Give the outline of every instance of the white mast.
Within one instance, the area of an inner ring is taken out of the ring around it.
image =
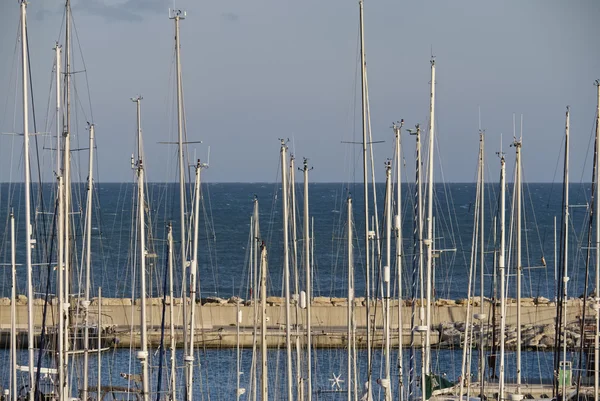
[[[500,280],[500,343],[499,386],[499,399],[504,400],[504,372],[505,342],[506,317],[505,298],[505,209],[506,205],[505,192],[505,163],[504,154],[500,151],[501,164],[500,185],[500,247],[498,261],[498,265]]]
[[[258,276],[258,255],[259,251],[258,242],[258,200],[255,196],[253,203],[254,203],[253,210],[253,215],[251,218],[251,260],[254,280],[252,283],[252,299],[254,311],[253,342],[253,348],[252,353],[253,357],[252,384],[252,400],[257,401],[257,380],[256,357],[255,359],[257,344],[258,320],[259,312],[257,299],[257,295],[260,279]]]
[[[84,313],[84,361],[83,384],[82,399],[87,400],[88,398],[89,355],[89,314],[90,296],[91,274],[91,237],[92,231],[91,227],[92,221],[92,207],[93,185],[93,160],[94,138],[94,124],[89,124],[89,155],[88,180],[86,214],[86,253],[85,294],[85,302],[83,303]]]
[[[427,212],[427,239],[423,242],[427,249],[426,274],[426,322],[427,330],[425,338],[425,345],[426,349],[425,360],[425,374],[430,375],[431,346],[430,342],[431,320],[432,277],[433,249],[433,179],[434,175],[433,171],[434,163],[434,139],[435,117],[435,60],[431,59],[431,78],[429,128],[429,147],[428,186],[428,194],[427,199],[428,203]]]
[[[187,401],[193,401],[192,397],[193,393],[191,389],[192,385],[189,373],[193,361],[188,361],[187,322],[187,295],[186,291],[187,271],[188,264],[186,254],[187,248],[185,211],[186,205],[184,163],[183,118],[183,99],[181,77],[180,40],[179,24],[180,20],[185,18],[185,13],[180,10],[172,10],[170,18],[175,21],[175,39],[176,61],[177,103],[179,170],[180,198],[180,225],[181,247],[182,279],[182,292],[183,300],[182,304],[183,326],[183,335],[185,362],[185,386],[187,397]]]
[[[267,282],[267,270],[268,266],[267,261],[267,250],[263,242],[261,249],[261,267],[260,269],[261,273],[260,290],[261,312],[261,401],[268,401],[268,379],[267,356],[267,340],[266,342],[267,334],[267,313],[266,302],[267,294],[266,296]]]
[[[65,222],[64,217],[64,202],[64,184],[62,175],[61,158],[60,150],[63,131],[62,122],[60,118],[61,101],[61,66],[60,62],[61,54],[61,48],[57,43],[54,48],[56,55],[56,104],[57,144],[56,161],[57,165],[56,169],[58,190],[57,220],[58,230],[57,280],[58,286],[57,296],[58,304],[59,333],[65,332],[64,299],[64,226]],[[65,400],[64,395],[66,369],[64,365],[64,356],[65,356],[64,343],[65,337],[61,334],[58,337],[58,368],[59,390],[59,398],[61,401]]]
[[[361,68],[361,95],[363,140],[362,144],[363,152],[363,169],[364,191],[364,213],[365,235],[365,251],[366,291],[366,299],[367,331],[366,337],[367,355],[367,381],[369,384],[369,391],[370,393],[371,366],[371,329],[370,306],[370,290],[369,243],[369,204],[368,181],[367,148],[367,115],[366,92],[366,60],[364,40],[363,0],[359,0],[359,14],[360,36]]]
[[[403,341],[402,308],[403,303],[402,290],[402,224],[401,215],[402,211],[401,207],[402,203],[401,194],[401,133],[404,121],[403,119],[398,123],[394,123],[393,128],[395,133],[396,147],[396,165],[397,187],[396,203],[397,213],[395,216],[394,228],[396,237],[396,264],[397,274],[398,296],[398,381],[398,397],[399,401],[404,401],[403,376]]]
[[[386,186],[385,199],[386,203],[385,210],[385,219],[386,259],[386,263],[383,274],[383,282],[385,286],[384,305],[385,309],[384,313],[385,321],[384,331],[385,339],[385,378],[382,387],[384,388],[386,401],[391,401],[390,379],[391,373],[391,366],[390,322],[390,308],[391,286],[390,273],[391,257],[392,205],[392,192],[391,161],[388,160],[385,165],[386,177]]]
[[[595,141],[596,151],[596,165],[595,178],[596,176],[595,188],[596,192],[595,197],[595,205],[596,233],[596,271],[595,275],[596,283],[595,287],[596,311],[595,349],[594,358],[594,396],[597,401],[600,394],[599,390],[600,380],[600,334],[600,296],[599,292],[600,286],[600,180],[599,176],[600,170],[598,157],[600,157],[600,80],[596,80],[595,84],[597,88],[596,132],[596,137]]]
[[[140,122],[140,118],[141,110],[140,105],[142,97],[138,96],[132,100],[136,103],[137,107],[138,155],[137,169],[138,177],[138,210],[139,226],[140,256],[140,297],[141,311],[140,315],[141,351],[136,354],[141,363],[142,373],[143,401],[149,401],[149,378],[148,365],[146,305],[146,268],[145,263],[146,259],[145,238],[145,208],[144,185],[144,170],[142,148],[142,134]]]
[[[283,221],[283,262],[284,276],[285,298],[286,341],[287,357],[287,399],[292,401],[292,363],[291,340],[291,324],[290,301],[290,273],[289,269],[288,240],[288,221],[289,217],[288,206],[287,181],[287,165],[286,160],[287,146],[282,138],[281,145],[282,187]]]
[[[176,340],[174,316],[174,285],[173,262],[173,242],[172,225],[169,221],[167,228],[168,254],[169,286],[169,297],[170,301],[169,303],[170,325],[170,349],[171,389],[170,388],[171,396],[171,401],[176,401]]]
[[[565,137],[564,175],[564,198],[565,202],[564,207],[564,228],[565,232],[564,236],[563,267],[564,265],[562,281],[563,279],[563,317],[562,321],[563,341],[563,361],[562,394],[562,399],[566,400],[567,391],[566,374],[567,350],[566,328],[567,324],[566,320],[567,316],[567,284],[569,280],[568,274],[568,244],[569,212],[569,174],[568,170],[569,164],[569,140],[570,118],[570,107],[567,106],[566,114]]]
[[[484,279],[485,267],[484,263],[485,259],[485,246],[484,241],[485,237],[484,232],[484,220],[485,216],[484,212],[485,200],[485,186],[484,143],[484,133],[480,129],[480,151],[479,160],[480,180],[479,209],[480,215],[479,221],[480,231],[480,309],[479,313],[480,335],[480,360],[479,365],[480,397],[483,398],[484,392],[485,365],[484,332],[484,321],[487,317],[485,313],[484,300]]]
[[[198,242],[199,220],[200,188],[201,183],[200,176],[201,170],[203,166],[198,158],[196,166],[195,173],[194,200],[194,215],[193,213],[194,224],[192,257],[190,269],[190,300],[191,304],[190,311],[190,331],[188,353],[185,358],[186,364],[190,367],[187,371],[188,377],[188,383],[193,383],[194,351],[195,320],[196,300],[197,277],[198,255]],[[193,385],[187,386],[187,399],[192,401],[193,393]]]
[[[299,321],[300,316],[301,296],[299,288],[299,277],[298,260],[297,239],[296,216],[295,172],[295,158],[293,154],[290,154],[290,160],[289,175],[290,183],[289,183],[291,199],[291,224],[292,246],[293,251],[292,258],[294,274],[294,293],[297,298],[294,306],[295,310],[295,317],[294,321],[295,329],[296,365],[296,380],[297,398],[299,401],[303,400],[303,382],[301,366],[300,328]]]
[[[516,215],[516,261],[517,265],[516,267],[517,303],[517,315],[516,368],[516,394],[521,395],[521,330],[521,292],[522,266],[521,245],[522,247],[521,232],[521,212],[522,198],[521,155],[520,151],[522,143],[516,140],[513,143],[516,153],[516,175],[515,179]]]
[[[306,316],[307,360],[307,401],[312,401],[312,342],[311,319],[312,284],[310,257],[310,242],[311,240],[309,234],[309,207],[308,184],[308,161],[305,157],[303,162],[304,184],[304,215],[303,219],[304,243],[304,259],[306,279]],[[350,376],[348,376],[348,387],[350,384]],[[348,303],[350,303],[350,299],[348,299]]]
[[[22,73],[23,117],[24,157],[25,203],[25,237],[27,278],[28,296],[28,356],[29,378],[29,400],[34,401],[35,376],[34,373],[34,339],[33,306],[32,261],[31,249],[34,243],[32,239],[30,189],[29,147],[28,105],[28,64],[26,24],[26,1],[22,0],[20,5],[21,17]]]
[[[420,125],[417,123],[414,130],[408,129],[409,133],[416,136],[415,183],[416,188],[415,213],[415,217],[416,223],[414,229],[414,236],[416,237],[415,254],[413,261],[417,264],[421,279],[420,296],[421,300],[419,308],[419,321],[422,325],[417,327],[414,323],[411,330],[411,340],[410,344],[411,350],[411,365],[409,371],[409,398],[413,397],[413,374],[416,367],[414,363],[414,341],[415,333],[418,332],[417,328],[423,328],[424,318],[423,291],[422,275],[423,267],[423,221],[422,182],[421,155],[421,134]],[[413,302],[411,317],[411,324],[415,319],[415,307]],[[416,288],[414,288],[414,297],[416,300]],[[426,396],[423,391],[423,398]],[[425,364],[423,362],[422,370]],[[424,348],[424,343],[421,347]]]
[[[354,301],[354,289],[353,268],[352,229],[352,199],[348,196],[347,203],[347,236],[348,258],[348,276],[347,323],[347,401],[352,401],[352,388],[351,384],[352,372],[352,358],[353,336],[352,320]]]
[[[242,312],[240,309],[240,304],[238,301],[236,304],[237,307],[236,312],[236,357],[237,355],[236,362],[236,400],[240,400],[239,399],[242,394],[242,391],[240,385],[240,377],[241,373],[240,360],[240,326],[242,319]]]
[[[102,375],[101,375],[102,345],[102,307],[101,309],[102,301],[102,297],[101,286],[98,289],[98,314],[97,349],[97,396],[96,400],[100,400],[101,392],[101,379]]]
[[[16,247],[15,224],[14,214],[11,209],[10,218],[11,240],[11,281],[12,285],[11,288],[11,380],[10,384],[12,401],[17,401],[17,382],[16,339]]]
[[[65,0],[65,101],[66,105],[63,126],[64,147],[62,179],[63,185],[63,205],[62,209],[63,229],[63,263],[64,269],[63,302],[64,325],[63,336],[64,386],[61,391],[61,396],[64,401],[70,399],[70,389],[68,375],[68,365],[70,342],[69,336],[70,330],[70,281],[71,277],[70,266],[71,258],[70,231],[71,171],[70,167],[71,153],[70,138],[71,140],[71,66],[70,62],[71,58],[71,7],[70,0]]]

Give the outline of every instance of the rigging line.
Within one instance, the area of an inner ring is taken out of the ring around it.
[[[529,182],[526,181],[525,184],[527,191],[526,191],[530,202],[531,210],[533,215],[534,225],[535,225],[539,243],[541,254],[542,252],[542,258],[544,258],[544,246],[548,229],[547,227],[544,231],[544,237],[543,241],[540,234],[538,221],[534,206],[532,195],[532,192],[530,188]],[[524,176],[523,171],[521,176]],[[520,169],[523,170],[523,168]]]
[[[590,137],[589,135],[588,145],[587,149],[590,150],[592,142],[596,143],[595,142],[595,133],[596,117],[596,113],[594,113],[592,124],[590,131]],[[585,157],[582,169],[582,171],[580,179],[580,183],[583,183],[587,162],[589,155],[589,151],[585,153]],[[587,192],[583,191],[586,201],[587,203],[588,201]]]
[[[44,306],[42,314],[42,322],[38,358],[34,393],[37,400],[41,401],[42,399],[39,386],[41,375],[41,366],[46,334],[46,326],[47,310],[49,302],[49,298],[52,274],[52,256],[54,248],[54,240],[56,233],[56,220],[58,205],[58,199],[55,204],[51,238],[50,239],[50,251],[47,257],[47,271],[46,288],[44,300]],[[33,300],[29,300],[28,302],[33,302]],[[64,392],[64,389],[60,390]]]
[[[11,87],[10,83],[12,80],[12,78],[15,78],[15,95],[12,97],[6,95],[3,116],[7,116],[8,107],[11,102],[13,105],[13,127],[12,131],[15,131],[16,108],[18,102],[14,102],[14,99],[16,99],[18,88],[17,90],[18,85],[17,72],[16,73],[17,65],[17,60],[18,56],[18,52],[20,33],[20,24],[18,24],[17,29],[15,44],[13,51],[13,55],[12,59],[13,61],[11,71],[9,75],[9,83],[7,87]]]
[[[163,362],[165,349],[164,348],[165,327],[166,317],[167,293],[167,286],[169,266],[169,259],[168,255],[165,259],[165,266],[163,284],[163,305],[162,309],[161,332],[160,343],[159,347],[160,351],[159,358],[159,362],[157,378],[157,401],[160,401],[161,394],[162,378]],[[172,298],[169,302],[173,302]],[[166,253],[169,254],[170,250]]]
[[[34,135],[35,142],[36,160],[37,164],[38,182],[38,194],[42,212],[45,212],[44,198],[43,196],[41,172],[38,141],[38,135]],[[31,95],[31,103],[34,132],[37,132],[37,127],[33,86],[33,81],[30,77],[29,84]],[[28,72],[31,78],[31,60],[29,46],[27,25],[25,25],[25,32],[26,38],[21,38],[26,41],[28,64]],[[40,238],[41,247],[37,248],[39,257],[42,257],[44,251],[47,245],[45,235]],[[41,218],[42,224],[42,229],[45,234],[46,230],[46,219],[43,214]],[[31,170],[30,161],[26,160],[23,166],[28,166]],[[34,219],[36,227],[37,227],[38,218]],[[33,202],[33,193],[31,196]],[[35,231],[37,234],[37,229]]]
[[[83,66],[83,70],[87,89],[89,109],[90,115],[90,123],[93,123],[94,119],[92,106],[90,89],[86,63],[84,58],[80,40],[79,41],[78,31],[75,22],[71,12],[71,17],[72,25],[75,35],[76,40],[79,50],[79,52]],[[83,106],[78,96],[82,110],[83,110]],[[85,117],[85,110],[84,115]]]
[[[561,141],[561,144],[559,148],[554,172],[553,177],[551,184],[550,190],[548,194],[548,198],[546,208],[549,209],[550,207],[550,202],[551,196],[553,192],[555,181],[556,183],[556,178],[558,170],[560,163],[562,151],[564,147],[565,143],[565,138],[563,137]]]
[[[582,315],[581,319],[580,332],[579,363],[577,382],[577,393],[579,393],[581,382],[582,365],[584,342],[584,329],[586,322],[586,306],[588,295],[589,277],[590,257],[591,253],[592,235],[594,217],[594,205],[597,200],[594,198],[595,190],[595,183],[596,179],[595,175],[596,169],[592,168],[591,204],[589,215],[589,222],[587,230],[587,245],[585,265],[585,280],[583,296]],[[595,151],[596,147],[595,145],[594,148],[593,165],[596,166],[598,156]],[[598,293],[598,288],[594,290]]]

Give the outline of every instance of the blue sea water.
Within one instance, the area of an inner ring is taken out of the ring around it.
[[[267,246],[269,258],[269,293],[275,295],[282,294],[282,200],[280,184],[208,183],[203,185],[199,249],[199,286],[202,297],[211,296],[248,298],[250,291],[248,258],[250,245],[249,230],[254,198],[258,199],[260,210],[260,236]],[[347,198],[352,197],[353,212],[356,294],[365,293],[363,184],[309,184],[311,225],[315,227],[312,242],[314,252],[313,296],[345,296],[347,289],[346,233],[347,229]],[[135,217],[136,188],[133,183],[96,184],[92,229],[92,294],[101,286],[104,297],[122,297],[139,296],[136,254]],[[438,298],[466,298],[475,206],[475,184],[436,184],[434,204],[435,246],[441,256],[435,259],[435,293]],[[523,207],[523,296],[554,298],[557,273],[555,269],[555,216],[560,241],[562,186],[549,184],[529,184],[524,186]],[[172,223],[175,242],[176,266],[180,266],[179,190],[176,184],[150,183],[147,188],[147,228],[150,253],[157,256],[148,258],[149,296],[160,296],[164,282],[167,224]],[[595,254],[588,245],[590,184],[575,184],[570,187],[569,254],[569,295],[578,296],[584,292],[587,253]],[[52,185],[45,185],[32,191],[35,214],[34,229],[36,235],[34,283],[37,296],[54,293],[55,281],[54,274],[55,248],[48,244],[54,230]],[[9,212],[15,212],[17,233],[18,293],[26,294],[24,261],[23,186],[19,184],[0,184],[0,216],[5,223],[1,233],[0,262],[6,267],[0,271],[0,296],[10,296],[10,235]],[[196,390],[205,399],[232,399],[235,389],[235,350],[200,350],[198,357],[202,379],[195,382]],[[409,298],[412,289],[414,247],[413,238],[414,186],[402,185],[403,255],[403,292]],[[488,184],[486,188],[485,215],[485,295],[490,297],[494,263],[494,222],[497,217],[498,185]],[[75,250],[72,264],[78,267],[73,274],[73,293],[80,291],[84,261],[81,256],[85,194],[85,185],[74,185],[72,229]],[[315,354],[315,388],[329,389],[331,374],[345,373],[345,350],[317,350]],[[106,355],[103,380],[106,384],[127,385],[118,373],[139,370],[139,364],[127,350],[117,350]],[[524,358],[524,377],[550,377],[552,353],[527,352]],[[439,350],[434,353],[434,369],[454,380],[460,373],[461,350]],[[512,186],[508,185],[507,238],[509,274],[514,274],[514,228],[510,223]],[[298,250],[302,254],[302,186],[298,184],[296,213],[298,222]],[[378,215],[382,245],[385,241],[383,226],[384,185],[377,184]],[[248,387],[250,350],[243,351],[243,386]],[[281,353],[271,352],[273,371],[283,370],[285,362]],[[381,352],[375,354],[376,365],[374,377],[380,377]],[[175,287],[181,292],[181,268],[177,268]],[[318,399],[340,399],[340,394],[323,393]],[[510,296],[515,295],[514,278],[510,275],[508,285]],[[272,383],[283,398],[283,379]],[[152,358],[153,374],[156,378],[158,358],[156,353]],[[379,286],[379,274],[376,268],[372,279],[376,290]],[[3,385],[7,385],[7,365],[2,369]],[[594,268],[590,266],[590,283],[594,283]],[[0,360],[7,360],[7,351],[0,351]],[[405,374],[408,367],[408,356],[405,352]],[[509,373],[513,356],[508,355]],[[302,270],[299,286],[304,287]],[[392,272],[396,269],[392,256]],[[474,293],[480,294],[476,283]],[[420,357],[416,354],[417,370]],[[297,257],[302,267],[302,256]]]
[[[268,246],[270,294],[277,295],[282,293],[282,212],[281,189],[279,184],[209,183],[203,185],[199,243],[199,287],[201,296],[218,296],[226,298],[236,294],[247,299],[250,292],[248,263],[250,218],[255,196],[259,203],[261,240]],[[347,198],[352,197],[354,226],[355,286],[357,295],[365,292],[364,214],[361,184],[309,184],[310,211],[314,265],[313,296],[346,296],[346,267]],[[130,183],[96,185],[92,229],[92,293],[100,286],[105,297],[130,297],[137,284],[135,244],[136,240],[135,185]],[[434,213],[435,249],[440,250],[440,257],[435,259],[435,295],[440,298],[466,298],[473,229],[475,184],[436,184]],[[562,186],[550,184],[526,184],[523,196],[523,297],[545,296],[555,298],[555,217],[560,242]],[[179,206],[179,193],[177,184],[148,183],[147,210],[148,250],[157,256],[148,259],[149,295],[160,297],[166,264],[166,225],[172,223],[175,243],[176,289],[181,280]],[[588,239],[590,184],[573,184],[570,190],[569,250],[569,295],[580,296],[584,291]],[[43,295],[48,284],[52,293],[55,279],[47,282],[48,268],[56,258],[56,248],[48,246],[47,238],[52,238],[54,208],[52,186],[44,184],[42,192],[33,187],[32,196],[35,206],[34,231],[38,233],[33,262],[39,264],[34,272],[36,292]],[[18,293],[26,293],[24,263],[23,188],[21,184],[0,184],[0,213],[4,226],[1,234],[0,262],[7,264],[10,260],[9,210],[15,210],[17,236]],[[413,223],[414,187],[403,185],[402,217],[403,225],[403,293],[411,295],[414,251]],[[494,236],[494,221],[498,221],[498,186],[490,183],[486,187],[485,216],[485,266],[486,296],[490,296],[495,252],[500,238]],[[72,228],[75,253],[71,263],[77,268],[73,276],[73,292],[82,282],[82,243],[85,196],[83,185],[74,185]],[[515,260],[514,227],[511,223],[512,185],[508,185],[506,224],[508,274],[514,273]],[[302,186],[298,185],[296,207],[300,290],[304,287],[303,279]],[[378,214],[382,260],[374,271],[373,282],[377,289],[379,266],[385,264],[385,232],[383,228],[384,184],[377,184]],[[0,271],[0,296],[10,296],[9,268]],[[509,295],[514,296],[514,280],[511,275],[508,282]],[[590,283],[594,283],[594,269],[590,268]],[[392,256],[392,272],[397,267]],[[373,220],[374,209],[371,204],[370,215]],[[588,292],[593,291],[593,284],[589,284]],[[192,230],[187,226],[187,239]],[[395,251],[392,237],[392,255]],[[476,284],[475,295],[480,294]]]

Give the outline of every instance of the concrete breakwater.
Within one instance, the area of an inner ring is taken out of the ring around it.
[[[196,313],[197,346],[212,348],[234,347],[237,342],[236,318],[239,310],[241,314],[240,333],[240,343],[242,347],[251,347],[254,340],[254,320],[255,306],[253,302],[234,297],[227,299],[208,296],[195,305]],[[103,345],[107,346],[126,347],[139,345],[140,301],[123,298],[102,298],[100,318],[98,314],[98,299],[93,299],[88,309],[90,322],[95,332],[99,322],[102,330]],[[343,298],[315,297],[311,304],[313,346],[325,348],[343,347],[347,345],[347,300]],[[468,300],[437,300],[433,303],[431,343],[443,347],[460,346],[464,340],[466,314],[479,313],[481,300],[476,297]],[[551,349],[554,345],[556,304],[543,297],[522,299],[521,317],[524,348]],[[285,340],[285,315],[284,298],[270,296],[267,300],[267,317],[268,323],[267,342],[270,347],[284,346]],[[410,340],[411,330],[412,301],[405,300],[398,309],[398,300],[391,300],[392,343],[397,346],[399,341],[398,310],[402,312],[402,342],[405,346]],[[147,302],[147,324],[149,328],[149,342],[153,345],[160,343],[163,298],[149,298]],[[573,347],[581,343],[579,322],[583,309],[583,300],[571,299],[567,302],[568,346]],[[355,298],[354,304],[357,333],[357,344],[363,347],[366,343],[366,302],[364,298]],[[379,300],[371,302],[370,316],[375,328],[373,339],[376,346],[383,342],[383,303]],[[509,298],[506,310],[506,346],[513,347],[516,342],[516,301]],[[10,299],[0,297],[0,346],[7,346],[10,326]],[[27,314],[27,298],[21,295],[17,300],[17,324],[21,346],[26,346]],[[177,298],[173,300],[175,334],[178,346],[183,346],[183,334],[182,298]],[[483,299],[484,312],[487,316],[483,321],[486,347],[490,347],[493,339],[491,320],[493,306],[489,299]],[[305,310],[297,308],[293,301],[292,308],[293,333],[303,334],[305,326]],[[53,299],[47,306],[46,327],[56,326],[58,321],[57,301]],[[44,305],[43,299],[34,299],[34,324],[37,333],[41,329]],[[75,326],[81,328],[84,304],[73,299],[70,306]],[[591,300],[587,303],[586,316],[592,319],[595,315]],[[169,312],[165,321],[165,339],[169,342]],[[421,305],[415,303],[417,324]],[[475,321],[472,329],[479,333],[479,322]],[[416,333],[415,339],[417,346],[423,338]],[[165,306],[169,307],[172,301],[167,297]],[[496,328],[496,341],[499,341],[499,329]]]

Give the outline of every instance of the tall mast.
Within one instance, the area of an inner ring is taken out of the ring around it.
[[[423,204],[422,199],[422,180],[421,157],[421,133],[420,126],[418,123],[413,131],[409,129],[409,133],[416,136],[415,183],[414,221],[413,234],[414,246],[413,258],[412,293],[413,301],[416,301],[417,295],[417,273],[422,272],[423,258],[423,233],[422,208]],[[411,330],[410,345],[409,382],[409,399],[413,398],[414,388],[415,350],[414,341],[417,325],[415,321],[416,302],[412,302],[411,313]],[[423,326],[424,315],[423,306],[423,302],[420,302],[419,311],[419,321]],[[422,285],[420,295],[422,301]]]
[[[261,264],[260,269],[261,273],[260,286],[261,318],[261,401],[268,401],[268,378],[267,355],[267,310],[266,305],[267,273],[268,266],[267,261],[267,250],[263,242],[261,246]]]
[[[298,401],[303,400],[303,382],[301,366],[300,328],[299,327],[300,310],[301,303],[299,285],[298,251],[297,246],[296,208],[295,177],[295,158],[293,154],[290,154],[289,177],[290,181],[289,185],[291,198],[291,219],[292,251],[293,249],[292,260],[294,275],[294,293],[297,298],[294,307],[295,316],[294,321],[295,330],[296,368],[296,388]]]
[[[312,401],[312,342],[311,319],[312,285],[310,257],[310,247],[311,241],[309,233],[309,207],[308,184],[308,161],[305,157],[303,162],[304,188],[304,212],[303,223],[304,245],[304,260],[306,279],[306,316],[307,360],[307,401]],[[348,387],[350,384],[350,376],[348,376]],[[350,298],[347,302],[350,303]]]
[[[427,239],[423,242],[427,249],[426,280],[426,320],[427,332],[425,338],[425,345],[426,349],[425,360],[425,374],[430,375],[431,346],[430,342],[431,316],[432,283],[433,279],[432,274],[433,252],[433,179],[434,175],[433,171],[434,163],[434,139],[435,117],[435,60],[431,58],[431,79],[429,125],[429,149],[428,158],[429,162],[428,171],[428,194],[427,199],[428,203],[427,210]]]
[[[253,203],[253,215],[251,219],[251,251],[254,282],[252,284],[252,299],[254,311],[253,350],[252,355],[256,355],[257,333],[257,329],[259,312],[257,298],[258,288],[260,283],[260,279],[258,275],[258,256],[259,252],[258,233],[258,200],[255,196]],[[257,377],[256,360],[253,356],[252,392],[252,400],[257,401]]]
[[[595,175],[596,179],[595,186],[596,193],[595,200],[595,211],[594,211],[596,222],[596,269],[595,276],[596,282],[595,289],[596,305],[597,309],[595,317],[596,319],[595,344],[594,363],[594,396],[597,401],[600,394],[599,387],[600,383],[600,296],[599,292],[600,286],[600,176],[599,160],[600,154],[600,80],[596,80],[595,85],[597,89],[596,132],[595,146],[596,148],[596,158]]]
[[[480,360],[479,364],[480,397],[483,398],[484,392],[485,364],[484,339],[485,339],[484,328],[484,319],[486,318],[484,306],[484,278],[485,268],[484,263],[485,259],[484,230],[484,223],[485,187],[484,146],[484,133],[480,129],[480,154],[479,158],[480,180],[479,209],[480,215],[480,270],[480,308],[479,312],[480,316]]]
[[[505,163],[504,154],[500,151],[501,164],[500,183],[500,247],[498,259],[498,265],[500,280],[500,344],[499,389],[499,398],[500,400],[504,399],[504,377],[505,371],[504,367],[505,349],[506,308],[505,305],[505,221],[506,194],[505,193]]]
[[[28,357],[29,379],[29,400],[34,401],[34,390],[35,386],[34,377],[34,336],[33,313],[33,297],[34,295],[32,281],[32,262],[31,247],[33,244],[32,238],[31,215],[30,192],[29,144],[28,107],[28,73],[26,19],[26,1],[22,0],[20,5],[21,17],[22,84],[23,105],[23,126],[24,148],[25,212],[25,231],[26,239],[25,244],[26,252],[26,256],[28,303]]]
[[[185,211],[186,205],[184,163],[183,116],[183,99],[181,77],[180,42],[180,35],[179,24],[180,20],[185,18],[185,13],[180,10],[173,10],[170,17],[175,23],[176,74],[177,96],[178,144],[179,168],[180,200],[180,225],[181,247],[182,280],[183,300],[182,304],[183,324],[183,336],[186,374],[185,377],[186,401],[192,401],[190,395],[194,394],[191,390],[192,384],[189,380],[190,376],[188,372],[193,368],[191,366],[194,361],[188,361],[187,322],[187,295],[186,291],[187,271],[188,266],[186,253],[187,249]]]
[[[365,246],[366,295],[367,334],[366,336],[367,348],[367,380],[370,392],[370,384],[372,371],[371,344],[370,292],[370,275],[369,258],[370,254],[369,249],[369,203],[368,182],[367,131],[367,114],[366,91],[366,61],[364,39],[364,35],[363,0],[359,0],[360,47],[361,67],[361,94],[362,116],[363,144],[362,142],[363,152],[363,169],[364,191],[364,212]]]
[[[239,400],[242,393],[240,385],[241,366],[240,363],[240,326],[242,319],[242,312],[240,309],[240,304],[238,301],[236,304],[236,400]]]
[[[10,385],[11,393],[11,401],[17,401],[17,366],[16,357],[17,353],[16,342],[16,247],[15,224],[14,214],[11,209],[10,218],[11,242],[11,381]]]
[[[396,264],[397,274],[398,296],[398,386],[398,401],[404,401],[403,374],[403,336],[402,313],[403,300],[402,293],[402,226],[401,213],[402,213],[401,200],[401,133],[404,121],[403,119],[398,123],[394,123],[393,128],[395,133],[396,147],[396,171],[397,181],[396,208],[397,212],[395,216],[394,228],[396,239]]]
[[[352,372],[352,352],[353,340],[352,319],[354,300],[353,258],[352,239],[352,201],[351,197],[348,197],[347,202],[347,230],[348,264],[348,279],[347,320],[347,397],[347,401],[352,401],[352,388],[351,384]]]
[[[564,177],[564,231],[563,272],[562,281],[563,279],[563,306],[562,310],[563,314],[562,324],[563,338],[563,360],[562,395],[562,399],[566,400],[567,389],[566,376],[567,346],[566,335],[566,330],[567,324],[566,320],[567,314],[567,285],[569,280],[568,273],[568,246],[569,208],[569,174],[568,170],[569,164],[569,141],[570,119],[570,107],[567,106],[566,114],[565,135]]]
[[[190,331],[188,353],[185,360],[189,368],[187,372],[188,376],[188,383],[193,383],[194,351],[195,318],[196,302],[197,275],[198,263],[198,242],[199,220],[200,190],[201,181],[200,180],[200,174],[203,167],[198,158],[196,165],[195,172],[194,201],[194,212],[193,216],[194,222],[192,257],[190,269],[190,300],[191,304],[190,309]],[[187,399],[192,401],[193,393],[193,386],[187,386]]]
[[[521,210],[522,200],[521,153],[521,140],[512,142],[516,152],[516,175],[515,179],[516,215],[516,267],[517,303],[517,315],[516,368],[516,394],[521,395],[521,330],[521,293],[522,265],[521,246],[522,248],[521,229]]]
[[[69,346],[70,294],[71,268],[70,270],[71,254],[70,222],[71,198],[71,171],[70,167],[71,153],[71,59],[71,4],[70,0],[66,0],[65,5],[65,113],[63,125],[64,129],[63,135],[64,139],[63,160],[63,213],[64,259],[64,276],[65,328],[63,332],[65,381],[65,391],[64,400],[68,399],[70,394],[68,382],[68,354]]]
[[[284,276],[285,298],[286,341],[287,359],[286,368],[287,366],[287,399],[292,401],[292,363],[291,340],[291,323],[290,300],[290,282],[289,259],[288,223],[289,215],[288,207],[287,166],[286,159],[287,147],[283,138],[281,141],[281,147],[282,185],[283,226],[283,262]]]
[[[91,275],[91,237],[92,231],[91,227],[92,221],[92,207],[93,185],[93,161],[94,139],[94,124],[89,124],[89,152],[88,181],[87,194],[86,217],[86,256],[85,291],[84,314],[84,362],[83,385],[82,398],[86,401],[88,398],[89,355],[89,313],[90,297]]]
[[[170,362],[171,376],[170,378],[171,382],[170,391],[171,401],[176,401],[176,338],[175,333],[174,310],[173,306],[174,302],[174,289],[173,254],[173,240],[172,225],[169,221],[167,228],[168,253],[169,285],[169,295],[170,303],[169,301],[170,324]]]
[[[140,104],[142,98],[139,96],[132,100],[136,103],[137,109],[137,120],[138,160],[137,164],[138,182],[138,207],[140,255],[140,265],[139,269],[140,279],[140,300],[141,308],[140,317],[141,349],[137,356],[140,361],[142,370],[142,375],[143,401],[149,401],[149,377],[148,360],[146,316],[146,268],[145,264],[146,260],[145,231],[145,207],[144,184],[144,171],[142,147],[142,134],[140,122],[141,105]]]
[[[386,204],[385,208],[386,264],[384,267],[383,278],[385,289],[384,301],[385,309],[384,315],[385,319],[384,333],[385,337],[385,379],[383,383],[386,401],[391,401],[390,381],[391,371],[391,359],[390,328],[391,324],[390,313],[391,283],[390,275],[391,257],[392,205],[392,192],[391,161],[389,160],[385,163],[386,179],[386,187],[385,198]]]
[[[100,400],[101,390],[101,382],[102,376],[101,371],[102,355],[102,290],[100,286],[98,289],[98,307],[97,311],[98,315],[97,328],[97,389],[96,400]]]
[[[64,217],[64,183],[62,175],[61,155],[60,151],[63,132],[62,122],[60,118],[61,100],[61,66],[60,62],[61,56],[61,48],[57,43],[55,47],[56,69],[56,111],[57,137],[56,168],[58,191],[57,219],[58,223],[58,253],[57,258],[58,308],[59,329],[58,342],[58,362],[59,400],[64,401],[65,376],[66,370],[64,363],[65,352],[64,345],[65,337],[61,334],[65,332],[64,297],[64,273],[63,269],[64,263],[64,226],[65,222]]]

